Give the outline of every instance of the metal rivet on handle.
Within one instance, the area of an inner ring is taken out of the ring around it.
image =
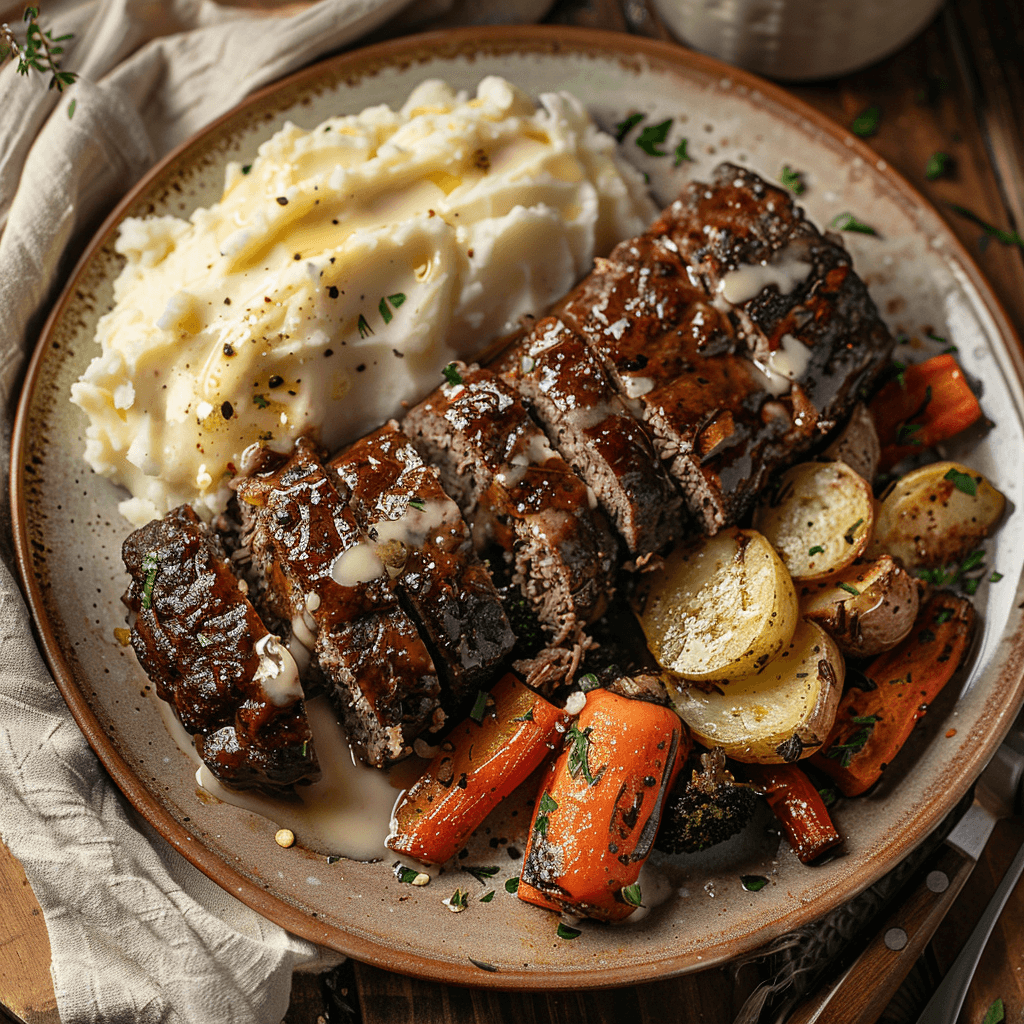
[[[949,878],[944,872],[936,870],[929,873],[926,878],[926,885],[928,889],[934,893],[940,893],[946,890],[949,885]]]
[[[887,948],[893,951],[898,951],[902,949],[907,945],[908,939],[908,934],[901,928],[895,927],[886,931],[884,938],[884,942]]]

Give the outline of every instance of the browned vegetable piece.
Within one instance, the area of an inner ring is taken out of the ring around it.
[[[625,698],[603,689],[590,691],[580,717],[567,734],[562,752],[542,778],[518,891],[520,899],[550,909],[602,920],[619,920],[631,914],[642,900],[637,881],[643,862],[652,849],[668,794],[688,754],[690,742],[685,726],[672,710],[661,705]]]
[[[832,822],[821,796],[804,772],[796,765],[757,765],[747,769],[748,778],[762,789],[771,809],[785,830],[792,849],[803,863],[810,863],[842,841]]]
[[[896,648],[878,657],[863,673],[872,686],[869,690],[851,687],[843,696],[833,729],[822,749],[811,758],[814,764],[833,778],[844,795],[855,796],[870,789],[900,750],[915,724],[962,663],[970,647],[975,621],[974,609],[967,600],[942,591],[929,600],[909,635]]]
[[[493,808],[523,781],[544,759],[568,727],[573,717],[545,700],[509,673],[491,690],[490,699],[477,717],[471,717],[451,732],[422,777],[402,796],[395,810],[392,831],[385,842],[389,848],[427,862],[442,863],[455,855],[469,836]]]

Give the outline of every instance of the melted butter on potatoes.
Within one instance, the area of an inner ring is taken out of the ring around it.
[[[115,247],[127,262],[115,284],[115,308],[100,320],[96,338],[103,350],[72,390],[72,400],[89,415],[85,456],[94,469],[132,492],[121,513],[138,525],[185,501],[215,512],[223,508],[247,447],[259,441],[285,451],[299,434],[312,432],[330,450],[376,426],[434,387],[446,362],[472,354],[527,313],[539,314],[589,270],[593,257],[643,229],[655,212],[637,174],[616,160],[614,140],[598,131],[577,101],[565,94],[542,96],[540,107],[503,79],[486,78],[471,99],[436,81],[422,83],[398,112],[382,106],[330,120],[310,131],[289,124],[263,145],[252,165],[229,164],[222,200],[185,221],[172,216],[125,220]]]

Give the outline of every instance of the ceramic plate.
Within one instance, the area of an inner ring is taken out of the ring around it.
[[[166,159],[121,203],[90,246],[44,330],[22,397],[11,469],[22,576],[54,675],[82,729],[127,797],[178,850],[236,896],[295,933],[392,970],[463,984],[529,988],[623,984],[699,968],[734,957],[820,915],[869,885],[922,840],[965,792],[1009,725],[1024,693],[1021,574],[1024,545],[1014,544],[1024,484],[1018,457],[1024,449],[1021,355],[1008,323],[978,272],[934,211],[860,142],[770,84],[672,46],[630,37],[558,27],[458,32],[408,39],[341,56],[299,74],[256,96]],[[988,548],[988,564],[1004,575],[999,584],[982,583],[977,600],[982,623],[969,669],[946,690],[874,792],[840,806],[835,818],[846,839],[844,855],[819,867],[803,867],[761,818],[740,837],[703,855],[659,860],[664,899],[639,923],[619,927],[587,926],[573,942],[556,937],[556,916],[519,902],[501,883],[518,872],[514,848],[527,810],[488,821],[465,863],[498,865],[493,900],[480,903],[484,884],[456,868],[421,889],[397,883],[389,863],[334,862],[301,848],[283,849],[274,843],[275,822],[198,792],[192,764],[167,733],[157,702],[130,649],[119,646],[112,631],[123,623],[121,543],[129,528],[115,510],[122,493],[83,464],[85,417],[67,401],[70,386],[97,351],[93,338],[97,318],[110,307],[120,260],[112,248],[117,225],[125,215],[187,214],[219,199],[227,160],[251,161],[259,143],[289,120],[310,128],[328,116],[384,102],[399,106],[416,82],[435,76],[469,89],[492,72],[504,75],[531,93],[567,88],[583,99],[595,119],[608,129],[635,112],[655,124],[671,119],[666,156],[647,155],[627,136],[621,150],[646,173],[659,203],[727,157],[776,180],[784,163],[803,171],[808,188],[801,201],[819,226],[845,211],[878,228],[882,237],[848,234],[843,237],[889,326],[921,339],[928,330],[957,344],[965,370],[981,386],[983,408],[995,427],[963,450],[951,448],[992,479],[1009,498],[1010,520]],[[468,911],[452,915],[440,902],[459,886],[471,894]],[[764,875],[771,883],[754,893],[740,886],[741,874]],[[685,136],[692,161],[675,166],[674,148]]]

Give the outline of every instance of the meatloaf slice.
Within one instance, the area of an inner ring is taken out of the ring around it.
[[[154,683],[159,697],[171,704],[186,730],[195,737],[197,751],[215,776],[230,787],[273,790],[319,776],[295,662],[286,649],[267,631],[211,533],[189,506],[182,506],[132,533],[123,543],[122,556],[131,579],[124,601],[133,614],[131,641],[144,670]]]
[[[593,495],[562,458],[553,451],[544,434],[528,414],[512,387],[491,371],[456,365],[462,382],[444,385],[408,413],[402,427],[428,461],[438,466],[444,489],[455,498],[471,523],[478,547],[492,542],[503,550],[513,569],[513,578],[557,644],[578,635],[584,626],[601,615],[612,592],[617,545]]]
[[[502,359],[503,376],[526,398],[533,413],[540,420],[555,448],[592,489],[633,555],[654,552],[681,534],[681,498],[658,458],[648,435],[624,405],[601,364],[585,343],[556,317],[539,320],[531,332]]]
[[[356,443],[329,463],[350,493],[350,504],[363,531],[367,534],[432,645],[436,663],[444,669],[456,705],[489,682],[494,669],[510,652],[516,641],[490,575],[474,553],[471,532],[454,501],[443,490],[436,470],[426,464],[393,420]]]
[[[439,728],[445,719],[439,702],[440,689],[431,656],[406,612],[401,608],[384,566],[333,482],[338,478],[326,469],[313,442],[300,437],[292,454],[283,462],[265,468],[239,483],[238,496],[252,561],[267,583],[266,602],[275,615],[292,623],[296,637],[305,637],[330,685],[329,689],[352,743],[368,763],[381,767],[409,754],[412,741],[422,730]]]

